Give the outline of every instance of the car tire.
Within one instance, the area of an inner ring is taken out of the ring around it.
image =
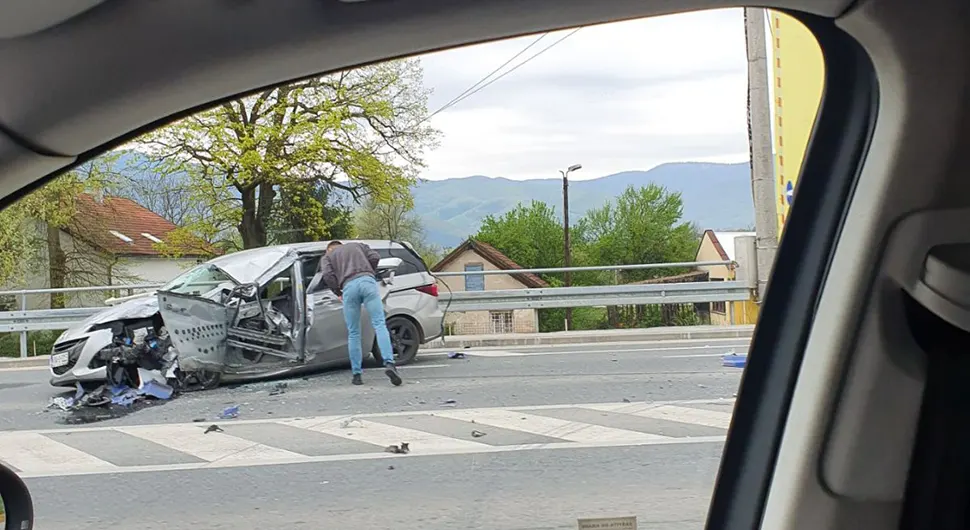
[[[404,317],[392,317],[387,320],[387,327],[390,334],[396,365],[406,365],[414,361],[420,347],[421,340],[420,331],[417,325],[409,319]],[[382,359],[376,339],[372,348],[372,354],[375,361],[378,365],[382,365]]]
[[[179,371],[177,373],[177,382],[180,389],[185,392],[190,392],[206,390],[210,390],[218,387],[221,382],[221,373],[203,370],[202,371],[189,374]]]

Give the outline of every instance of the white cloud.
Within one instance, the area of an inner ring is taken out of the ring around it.
[[[739,161],[747,159],[746,118],[746,67],[742,13],[736,9],[674,15],[585,28],[503,78],[432,118],[431,123],[445,133],[440,147],[426,156],[428,167],[422,177],[436,179],[479,174],[516,179],[554,177],[559,169],[578,162],[585,167],[575,178],[592,178],[624,170],[645,169],[669,161]],[[424,55],[425,85],[434,89],[429,108],[438,109],[538,38],[533,36]],[[570,32],[564,30],[545,37],[507,67],[511,68]]]

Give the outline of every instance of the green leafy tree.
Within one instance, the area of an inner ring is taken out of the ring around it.
[[[437,143],[438,132],[425,123],[429,91],[423,88],[420,61],[411,59],[377,64],[269,89],[255,95],[232,101],[189,117],[146,136],[139,143],[157,159],[168,159],[187,175],[194,202],[203,206],[205,214],[189,220],[184,229],[207,243],[221,242],[224,247],[254,248],[270,243],[273,225],[300,229],[303,238],[324,239],[343,218],[333,213],[321,199],[320,188],[346,190],[356,199],[366,194],[382,204],[395,200],[411,205],[410,188],[423,164],[422,154]]]
[[[683,221],[683,203],[679,193],[670,192],[654,183],[643,187],[630,186],[616,199],[599,208],[591,209],[578,223],[576,234],[587,260],[597,263],[619,265],[645,263],[683,262],[693,261],[698,247],[700,236],[693,224]],[[681,269],[662,268],[621,272],[620,283],[660,277],[685,272]]]
[[[277,199],[277,214],[271,218],[268,230],[271,244],[282,244],[313,241],[317,240],[350,239],[356,237],[352,205],[343,203],[330,187],[325,185],[318,185],[295,194],[292,189],[285,189]],[[317,211],[313,214],[328,221],[322,230],[310,230],[304,223],[304,216],[302,212],[306,202],[310,202]]]
[[[621,265],[626,264],[684,262],[694,261],[700,237],[696,228],[682,219],[683,206],[680,194],[669,192],[661,186],[650,184],[643,187],[630,186],[617,198],[601,207],[589,211],[580,221],[577,228],[577,235],[586,257],[596,263]],[[640,306],[628,308],[610,307],[608,313],[610,327],[660,325],[665,322],[659,309]],[[622,271],[614,274],[613,283],[626,283],[682,273],[683,269],[661,268],[655,269]],[[686,313],[694,314],[691,310],[678,312],[677,322],[693,321]]]
[[[520,203],[513,209],[497,217],[490,215],[484,218],[475,239],[490,244],[520,265],[526,268],[541,268],[562,267],[564,259],[564,228],[554,208],[543,202],[534,200],[527,205]],[[544,279],[555,282],[559,275],[543,275]]]
[[[361,206],[356,212],[354,218],[356,235],[363,239],[384,239],[409,243],[429,266],[435,264],[444,254],[441,248],[429,243],[421,219],[413,212],[413,208],[403,202],[394,201],[385,204],[369,197],[363,201]]]
[[[483,220],[475,239],[491,245],[525,268],[551,268],[562,267],[564,262],[564,227],[554,208],[541,201],[533,201],[527,205],[521,203],[511,210],[498,217],[488,216]],[[602,309],[592,308],[573,308],[573,329],[596,329],[604,326],[606,319]],[[539,311],[539,326],[541,332],[558,331],[565,328],[565,309],[546,309]],[[571,279],[573,285],[595,285],[600,279],[600,275],[593,273],[574,273]],[[582,248],[574,246],[572,250],[572,266],[589,264]],[[563,276],[560,272],[539,275],[552,286],[564,286]]]

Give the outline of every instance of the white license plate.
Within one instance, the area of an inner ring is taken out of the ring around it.
[[[52,355],[50,359],[50,363],[51,367],[56,368],[64,366],[69,363],[69,353],[60,353]]]

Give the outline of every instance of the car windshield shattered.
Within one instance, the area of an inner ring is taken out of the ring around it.
[[[235,284],[236,281],[215,265],[209,264],[203,264],[174,279],[159,289],[163,291],[173,292],[183,294],[201,294],[200,289],[210,290],[217,286],[228,283]]]

